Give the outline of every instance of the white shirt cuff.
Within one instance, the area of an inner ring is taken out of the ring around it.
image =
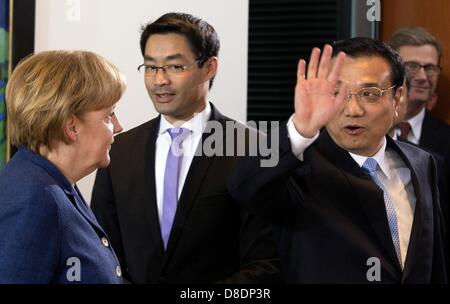
[[[292,119],[294,115],[292,115],[288,121],[287,123],[287,127],[288,135],[291,145],[291,149],[294,155],[302,161],[303,161],[303,152],[318,138],[320,133],[319,132],[311,138],[306,138],[301,135],[296,129]]]

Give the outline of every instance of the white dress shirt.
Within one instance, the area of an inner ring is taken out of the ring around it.
[[[383,186],[383,191],[387,191],[394,205],[396,211],[400,245],[400,249],[402,260],[402,268],[404,267],[411,234],[416,202],[416,198],[412,183],[410,170],[398,154],[390,149],[386,150],[386,140],[385,137],[383,145],[380,149],[373,157],[379,165],[377,169],[377,173]],[[361,168],[367,157],[354,154],[349,152],[352,157],[358,164]]]
[[[178,186],[178,198],[179,200],[184,184],[185,180],[197,148],[202,136],[204,130],[211,114],[211,108],[208,102],[205,108],[202,112],[197,114],[190,120],[182,124],[180,127],[190,130],[190,134],[184,139],[181,145],[183,153],[180,162]],[[164,177],[167,155],[172,141],[167,129],[175,127],[165,119],[164,115],[161,115],[159,131],[155,149],[155,177],[157,206],[160,224],[161,223],[164,191]]]
[[[383,191],[387,190],[393,202],[396,212],[400,243],[400,248],[402,260],[402,269],[406,259],[410,238],[414,216],[414,212],[416,203],[416,198],[412,183],[410,170],[398,154],[390,149],[386,150],[386,139],[384,138],[383,145],[376,154],[372,156],[378,163],[377,173],[383,186]],[[288,122],[288,134],[291,143],[292,151],[300,160],[303,160],[303,152],[308,147],[319,137],[319,132],[311,139],[302,137],[296,130],[291,118]],[[359,164],[360,168],[368,157],[355,154],[349,152],[350,156]]]

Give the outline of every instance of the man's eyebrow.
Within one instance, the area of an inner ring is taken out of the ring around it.
[[[186,57],[179,53],[177,53],[175,54],[169,55],[164,58],[164,60],[168,60],[183,59]],[[156,59],[150,56],[146,55],[144,55],[144,61],[156,61]]]
[[[374,82],[370,82],[368,83],[363,83],[359,86],[364,87],[379,87],[379,84]]]
[[[364,88],[371,87],[379,87],[379,84],[375,82],[369,82],[367,83],[363,83],[358,85],[358,87]],[[338,87],[342,85],[344,83],[340,80],[338,80],[336,84],[337,87],[338,85]]]

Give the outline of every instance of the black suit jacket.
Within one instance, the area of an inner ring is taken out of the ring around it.
[[[412,182],[417,199],[409,247],[404,271],[402,272],[390,234],[382,191],[351,157],[349,153],[335,144],[325,129],[320,136],[304,153],[304,161],[300,161],[293,155],[285,126],[280,130],[280,157],[278,166],[271,168],[260,168],[258,159],[249,157],[241,162],[229,182],[230,192],[240,203],[274,223],[284,273],[288,282],[303,283],[368,283],[367,273],[372,265],[367,266],[368,258],[375,257],[379,259],[381,270],[381,283],[446,283],[445,262],[442,240],[442,219],[436,186],[436,169],[432,157],[424,151],[411,145],[403,143],[396,144],[388,137],[388,148],[396,151],[411,170]]]
[[[232,283],[263,282],[276,282],[280,280],[279,261],[275,244],[271,238],[271,230],[264,225],[261,220],[240,209],[227,192],[226,182],[236,163],[238,157],[204,156],[195,156],[189,170],[178,205],[166,251],[163,246],[157,209],[155,186],[155,144],[159,128],[160,116],[127,132],[117,136],[111,151],[111,162],[109,168],[98,171],[93,191],[91,206],[99,221],[108,234],[124,269],[124,277],[132,282],[139,283],[207,283],[221,281]],[[210,120],[218,121],[224,127],[226,122],[232,120],[223,116],[211,105],[212,111]],[[203,141],[207,137],[204,132]]]
[[[419,146],[420,146],[443,157],[444,161],[442,167],[440,170],[445,173],[445,177],[440,180],[445,182],[440,183],[439,188],[447,187],[441,190],[446,192],[443,197],[447,196],[447,200],[443,199],[442,202],[442,206],[447,228],[447,235],[449,231],[449,223],[450,219],[449,208],[450,203],[448,200],[448,189],[450,189],[450,127],[449,125],[433,116],[430,112],[426,111],[422,126],[421,136],[419,142]]]
[[[426,110],[422,128],[421,136],[419,141],[419,145],[441,155],[448,161],[450,160],[450,126],[436,118],[430,113]]]

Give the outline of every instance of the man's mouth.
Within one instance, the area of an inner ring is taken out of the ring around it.
[[[350,135],[358,135],[364,132],[365,128],[362,127],[357,125],[347,125],[349,126],[345,126],[344,129],[345,132]]]
[[[169,92],[161,92],[159,93],[154,93],[155,98],[156,96],[156,101],[162,103],[166,103],[172,101],[175,95],[175,93]]]
[[[411,89],[422,90],[428,90],[432,87],[428,84],[412,84],[411,87]]]

